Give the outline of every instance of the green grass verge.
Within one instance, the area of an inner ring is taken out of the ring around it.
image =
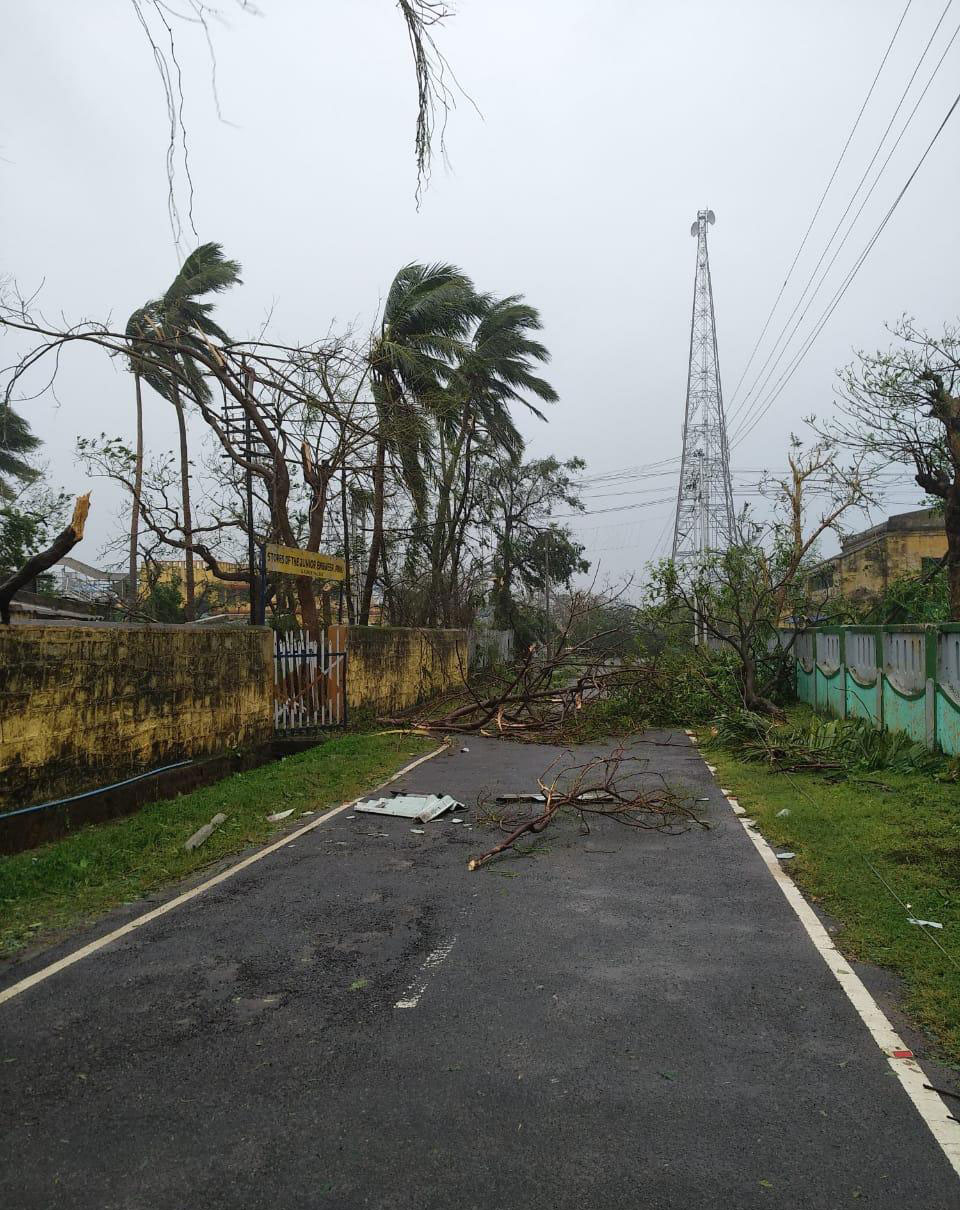
[[[231,853],[265,841],[296,818],[297,812],[325,808],[364,793],[415,756],[435,748],[437,741],[415,736],[372,734],[343,735],[307,751],[228,778],[179,797],[151,804],[123,819],[87,827],[60,840],[14,856],[0,857],[0,954],[9,954],[49,932],[73,926],[118,904],[135,900],[158,887],[181,879]],[[185,840],[220,811],[229,818],[200,848],[187,853],[183,847]],[[296,812],[282,823],[269,823],[266,815],[291,808]]]
[[[797,853],[786,868],[803,890],[843,924],[836,943],[847,956],[891,969],[904,978],[909,1015],[936,1035],[950,1059],[960,1064],[960,973],[918,927],[907,923],[907,915],[944,924],[935,935],[956,962],[960,964],[960,791],[955,784],[938,784],[928,774],[870,774],[890,789],[856,780],[833,784],[811,774],[784,774],[735,759],[730,753],[709,746],[709,737],[703,736],[705,752],[717,767],[721,784],[735,794],[770,842]],[[865,856],[910,909],[904,910],[865,865]],[[784,818],[776,814],[785,807],[791,813]]]

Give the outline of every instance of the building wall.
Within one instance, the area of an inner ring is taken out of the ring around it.
[[[196,559],[194,565],[195,592],[198,598],[204,598],[208,606],[220,612],[243,613],[249,609],[249,589],[247,583],[221,580],[217,578],[202,560]],[[183,596],[185,589],[186,564],[184,560],[160,560],[157,565],[157,584],[176,584]],[[150,586],[150,568],[141,567],[139,584],[141,592],[146,593]],[[221,565],[224,571],[245,570],[245,565],[224,561]]]
[[[466,673],[469,656],[467,630],[435,630],[371,626],[348,628],[347,698],[350,709],[361,707],[383,714],[403,710],[462,682],[461,668]]]
[[[812,592],[822,592],[824,577],[832,577],[828,595],[840,595],[858,602],[870,601],[882,595],[891,582],[901,576],[918,574],[925,570],[924,559],[941,559],[947,547],[942,523],[935,527],[878,529],[876,536],[861,544],[854,544],[816,569],[809,578],[809,586]]]
[[[0,628],[0,811],[98,787],[117,779],[180,760],[267,745],[273,736],[273,640],[270,631],[243,627],[210,631],[180,626],[109,626],[89,627],[26,625]]]

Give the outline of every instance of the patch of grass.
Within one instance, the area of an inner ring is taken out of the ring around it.
[[[895,970],[905,980],[908,1013],[937,1036],[951,1060],[960,1064],[960,972],[918,927],[907,923],[907,916],[943,923],[934,936],[960,965],[960,793],[955,785],[938,784],[930,775],[880,772],[872,775],[874,785],[855,778],[836,784],[809,773],[782,774],[744,762],[709,744],[706,735],[703,741],[723,785],[731,790],[774,846],[796,852],[788,871],[806,893],[843,924],[836,942],[847,956]],[[865,857],[909,908],[904,909],[871,872]],[[785,807],[790,815],[777,817]]]
[[[135,814],[113,822],[92,825],[57,841],[17,855],[0,858],[0,954],[8,954],[46,933],[70,927],[123,902],[133,901],[159,887],[181,879],[231,853],[264,841],[297,818],[295,814],[279,825],[268,822],[266,815],[282,810],[319,810],[364,793],[415,756],[435,748],[435,740],[409,735],[342,735],[310,750],[228,778],[179,797],[148,805]],[[227,821],[198,849],[186,853],[183,842],[218,812],[227,813]]]

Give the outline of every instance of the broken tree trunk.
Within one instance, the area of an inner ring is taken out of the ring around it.
[[[33,579],[47,570],[67,554],[82,539],[90,501],[90,492],[77,498],[70,523],[55,539],[48,549],[35,555],[16,572],[0,584],[0,623],[10,625],[10,603],[16,592]]]

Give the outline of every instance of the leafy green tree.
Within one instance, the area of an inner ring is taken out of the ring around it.
[[[374,587],[384,554],[384,513],[386,501],[386,467],[388,455],[395,462],[418,515],[424,509],[428,491],[423,459],[432,446],[428,409],[438,403],[453,363],[465,353],[465,341],[473,324],[485,311],[486,301],[478,296],[469,277],[450,264],[413,264],[402,267],[394,278],[384,305],[380,327],[369,348],[368,362],[377,417],[376,444],[373,473],[372,530],[359,616],[360,625],[368,624]]]
[[[53,536],[65,523],[68,498],[65,494],[53,492],[34,485],[15,500],[0,505],[0,579],[4,579],[25,564],[29,559],[48,546]]]
[[[2,405],[0,409],[0,500],[14,500],[17,489],[14,480],[22,484],[29,484],[37,478],[38,472],[26,458],[40,446],[40,440],[31,431],[28,422],[8,405]]]
[[[148,591],[139,605],[139,611],[159,623],[175,624],[185,622],[185,606],[180,576],[175,573],[167,579],[160,580],[148,571]]]
[[[872,503],[870,485],[858,461],[851,466],[841,465],[835,445],[822,440],[805,451],[794,437],[788,458],[789,474],[776,484],[771,521],[759,523],[746,508],[739,519],[735,539],[728,548],[679,565],[668,559],[651,569],[643,623],[660,629],[670,647],[689,649],[692,644],[733,657],[741,704],[751,711],[776,716],[780,711],[779,701],[793,666],[781,643],[781,628],[801,629],[809,618],[821,615],[826,602],[809,593],[810,573],[816,562],[816,545],[829,530],[838,534],[847,515]],[[811,511],[809,496],[819,497],[820,509]]]
[[[583,460],[578,458],[561,461],[554,457],[518,462],[508,455],[492,460],[484,470],[483,490],[487,503],[486,521],[493,533],[495,546],[493,595],[494,623],[498,628],[513,629],[520,640],[531,627],[522,620],[517,591],[540,592],[549,584],[568,585],[573,575],[587,571],[589,564],[583,558],[583,547],[575,542],[567,529],[550,521],[551,510],[561,505],[575,510],[583,508],[574,476],[585,467]]]
[[[910,468],[919,487],[942,503],[947,549],[947,572],[951,618],[960,621],[960,325],[947,326],[941,335],[932,335],[917,328],[913,320],[905,318],[892,330],[897,342],[890,350],[873,353],[859,352],[856,362],[842,373],[838,418],[824,430],[833,440],[870,455],[881,465],[900,464]]]

